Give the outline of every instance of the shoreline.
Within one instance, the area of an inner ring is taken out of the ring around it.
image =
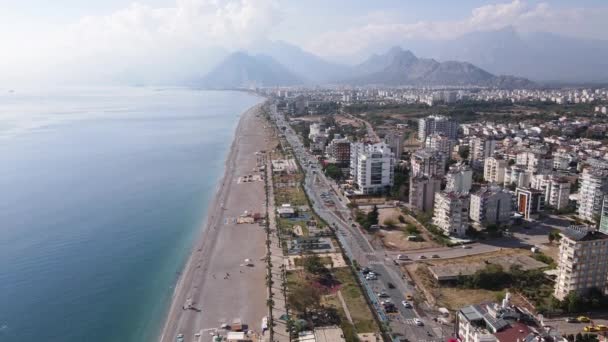
[[[209,321],[208,317],[213,315],[213,311],[209,310],[202,299],[206,296],[205,292],[215,292],[213,286],[209,284],[209,272],[213,269],[222,268],[222,262],[214,262],[214,257],[218,257],[218,246],[220,254],[225,250],[222,236],[224,229],[229,229],[227,224],[222,225],[222,221],[228,222],[225,216],[227,212],[226,203],[230,200],[237,200],[236,196],[231,196],[231,191],[237,184],[239,165],[243,158],[241,145],[244,137],[253,133],[250,128],[252,120],[256,120],[265,102],[264,100],[243,112],[240,116],[228,154],[224,163],[224,171],[222,177],[218,180],[217,189],[207,208],[207,215],[197,234],[188,258],[181,271],[172,293],[170,303],[163,316],[163,325],[158,337],[159,341],[174,341],[177,334],[182,333],[187,336],[200,330],[210,330],[208,326],[201,326],[201,321]],[[187,299],[192,299],[195,306],[200,312],[182,309]],[[258,151],[265,147],[252,143],[250,147],[258,147]],[[207,319],[202,319],[196,315],[207,316]],[[216,273],[212,273],[214,282]],[[263,198],[259,204],[263,206]],[[263,280],[260,285],[265,287]],[[251,322],[255,327],[257,322]]]

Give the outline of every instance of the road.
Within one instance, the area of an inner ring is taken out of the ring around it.
[[[440,327],[425,315],[421,314],[421,310],[413,309],[407,309],[401,304],[405,299],[405,293],[414,294],[415,290],[413,286],[405,280],[405,276],[394,262],[394,255],[381,251],[376,251],[363,233],[353,222],[350,211],[346,205],[346,200],[339,192],[335,191],[335,183],[325,177],[315,156],[309,154],[297,135],[285,120],[284,116],[276,111],[276,107],[272,106],[271,117],[276,123],[278,127],[286,127],[282,130],[305,174],[304,188],[312,203],[314,211],[330,225],[334,228],[347,254],[361,266],[368,266],[379,275],[378,280],[370,281],[363,280],[364,286],[368,292],[376,310],[389,321],[393,332],[401,335],[410,341],[441,341],[442,335]],[[399,314],[386,316],[380,305],[382,299],[377,297],[377,293],[386,291],[399,310]],[[413,318],[418,318],[423,321],[424,326],[416,326]],[[394,286],[392,290],[390,284]]]

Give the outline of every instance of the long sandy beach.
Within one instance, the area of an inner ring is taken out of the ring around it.
[[[265,213],[265,202],[264,182],[260,180],[242,182],[241,177],[248,175],[260,175],[264,172],[253,172],[257,165],[258,152],[269,148],[264,126],[264,119],[258,116],[261,104],[250,109],[241,116],[226,164],[225,173],[208,211],[207,221],[176,286],[171,304],[160,337],[160,342],[175,342],[178,334],[183,334],[185,342],[198,341],[196,334],[201,334],[200,341],[211,341],[210,333],[224,324],[230,324],[237,319],[248,325],[248,329],[260,332],[261,321],[267,313],[266,300],[265,269],[264,262],[260,260],[265,254],[265,233],[263,227],[256,223],[237,224],[236,219],[246,211],[250,213]],[[244,265],[244,259],[250,259],[253,266]],[[191,304],[191,309],[183,308]]]

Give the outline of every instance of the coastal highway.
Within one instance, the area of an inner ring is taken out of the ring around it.
[[[271,106],[272,110],[271,115],[278,127],[285,127],[283,132],[294,153],[305,173],[304,188],[312,203],[314,211],[334,228],[342,241],[346,242],[344,246],[355,261],[362,266],[368,266],[379,275],[378,280],[364,281],[371,298],[375,303],[374,307],[384,315],[383,311],[378,304],[382,299],[377,297],[377,293],[384,291],[389,294],[392,302],[397,306],[399,313],[388,317],[393,331],[401,334],[410,341],[440,341],[441,330],[434,326],[433,321],[419,314],[418,310],[405,308],[401,303],[405,298],[406,293],[414,294],[415,290],[408,282],[404,281],[405,277],[398,266],[394,264],[394,257],[383,251],[376,251],[365,236],[355,224],[353,227],[353,219],[342,195],[333,189],[337,187],[332,180],[327,179],[322,172],[315,156],[309,154],[297,135],[286,121],[282,114],[277,111],[275,106]],[[416,326],[413,318],[419,318],[424,322],[425,326]],[[393,290],[389,284],[394,285]]]

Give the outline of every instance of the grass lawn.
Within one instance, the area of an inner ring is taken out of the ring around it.
[[[437,297],[437,304],[452,310],[457,310],[465,306],[489,301],[493,302],[504,299],[504,291],[494,291],[479,289],[464,289],[448,287],[443,287],[438,290],[439,294]]]
[[[300,186],[295,187],[276,188],[274,192],[275,194],[275,202],[278,206],[289,203],[293,206],[298,206],[307,205],[308,203],[305,193]]]
[[[330,257],[326,256],[324,256],[319,258],[322,265],[327,265],[331,264],[332,261]],[[302,266],[302,259],[304,258],[295,258],[294,261],[295,266]]]
[[[341,291],[354,323],[357,333],[374,332],[379,331],[373,316],[360,288],[357,283],[350,269],[348,268],[333,269],[334,276],[342,283]]]

